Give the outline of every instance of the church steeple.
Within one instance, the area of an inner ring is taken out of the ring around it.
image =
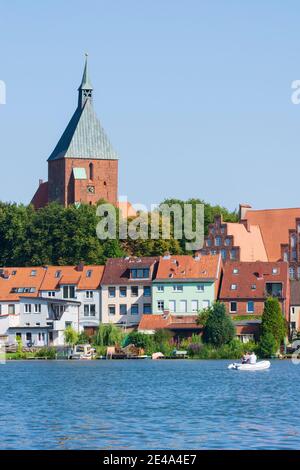
[[[90,81],[88,73],[88,55],[86,52],[85,57],[85,63],[83,75],[81,83],[78,89],[79,94],[78,99],[78,107],[82,109],[86,101],[88,100],[92,101],[93,96],[93,88]]]

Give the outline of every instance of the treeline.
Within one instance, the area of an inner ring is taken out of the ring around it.
[[[129,255],[144,256],[161,255],[168,251],[174,254],[185,254],[185,240],[176,240],[172,235],[170,240],[165,240],[161,238],[157,240],[146,239],[136,240],[120,240],[118,236],[116,240],[99,240],[96,233],[96,227],[100,219],[97,215],[95,206],[85,205],[64,207],[55,203],[50,204],[44,208],[36,211],[31,205],[27,206],[10,203],[0,203],[0,266],[9,266],[68,265],[82,262],[89,264],[102,264],[110,257],[119,257]],[[205,233],[215,214],[222,214],[225,221],[237,221],[237,213],[229,211],[222,207],[204,203]],[[178,203],[182,205],[190,202],[194,207],[203,201],[194,199],[189,201],[167,200],[163,202],[170,204]]]

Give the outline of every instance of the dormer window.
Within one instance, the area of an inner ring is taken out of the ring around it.
[[[234,268],[233,270],[233,274],[238,274],[239,272],[238,268]]]
[[[273,275],[278,274],[278,268],[274,268],[273,267],[272,272]]]
[[[134,268],[130,270],[130,275],[131,279],[148,279],[150,276],[150,269],[148,268]]]
[[[237,290],[237,285],[235,284],[231,284],[231,290]]]
[[[86,274],[86,277],[89,278],[92,276],[92,270],[88,270]]]
[[[59,270],[55,272],[55,278],[60,278],[61,274],[61,271]]]
[[[37,270],[32,270],[30,276],[35,277],[37,274]]]

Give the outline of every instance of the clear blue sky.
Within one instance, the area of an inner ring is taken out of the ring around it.
[[[157,203],[167,197],[187,198],[196,197],[234,209],[241,202],[247,202],[258,208],[300,206],[299,176],[300,172],[300,107],[291,103],[291,82],[300,78],[300,3],[296,0],[255,0],[244,2],[237,0],[93,0],[86,2],[75,0],[52,0],[46,2],[16,0],[0,2],[0,78],[7,84],[7,104],[0,106],[0,199],[29,203],[40,178],[47,178],[47,159],[75,109],[77,101],[77,88],[81,79],[85,51],[89,52],[91,76],[95,91],[95,109],[120,158],[119,193],[135,203]]]

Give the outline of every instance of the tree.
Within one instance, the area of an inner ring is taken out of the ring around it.
[[[269,332],[272,334],[279,345],[281,344],[286,336],[287,332],[286,322],[282,312],[280,304],[278,298],[274,297],[266,298],[262,317],[261,330],[262,334]]]
[[[265,333],[261,335],[258,348],[259,355],[264,358],[269,357],[270,357],[275,354],[278,348],[278,344],[271,332],[265,332]]]
[[[272,353],[276,352],[280,346],[286,336],[287,332],[287,327],[286,322],[281,310],[280,304],[278,298],[274,297],[270,297],[265,300],[263,315],[262,314],[261,332],[260,347],[262,342],[264,349],[268,345],[272,350],[271,346],[276,344],[275,349]],[[271,340],[271,335],[272,337],[274,341]]]
[[[99,328],[98,329],[95,342],[97,346],[114,346],[121,343],[124,337],[124,335],[120,328],[112,324],[106,325],[100,324]]]
[[[152,335],[147,334],[136,331],[131,332],[127,335],[125,344],[127,345],[132,344],[139,348],[146,350],[150,347],[151,347],[153,343],[153,339]]]
[[[203,341],[213,345],[219,347],[230,342],[234,338],[235,334],[235,327],[230,317],[226,312],[225,305],[216,301],[209,310],[208,316],[203,330]]]
[[[69,326],[65,329],[64,334],[65,341],[68,346],[73,347],[77,342],[78,338],[78,334],[75,329],[71,326]]]

